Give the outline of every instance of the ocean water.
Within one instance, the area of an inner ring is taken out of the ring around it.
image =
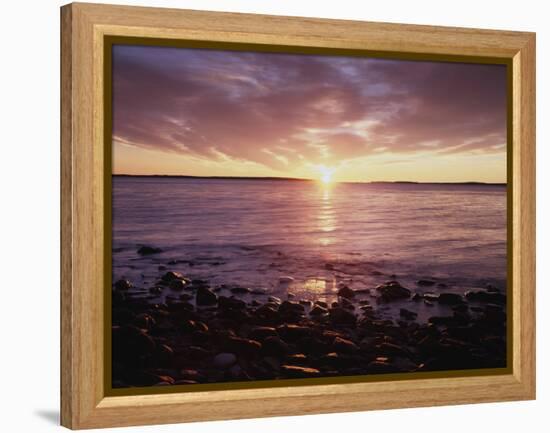
[[[163,272],[157,267],[164,266],[190,277],[208,280],[213,287],[224,284],[265,290],[266,294],[287,298],[334,301],[339,285],[344,284],[365,292],[362,296],[373,297],[373,288],[382,282],[395,279],[405,286],[419,293],[444,291],[460,293],[490,284],[505,290],[506,284],[506,187],[495,185],[469,185],[336,183],[326,186],[313,181],[125,177],[113,176],[113,279],[127,278],[135,284],[137,291],[151,287]],[[410,302],[409,308],[418,312],[420,321],[446,308]],[[142,244],[161,248],[163,253],[141,257],[136,251]],[[390,317],[395,315],[401,303],[379,307]],[[428,279],[446,286],[423,287],[416,284],[419,279]]]

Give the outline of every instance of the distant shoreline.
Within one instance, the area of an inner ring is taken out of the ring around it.
[[[172,178],[195,179],[228,180],[248,180],[271,181],[290,181],[313,182],[317,180],[315,179],[284,177],[275,177],[235,176],[203,176],[181,175],[144,175],[122,174],[113,174],[112,177],[146,178]],[[457,182],[430,182],[408,181],[345,181],[343,182],[334,182],[337,183],[365,184],[403,184],[436,185],[469,185],[492,186],[507,186],[507,183],[494,183],[473,181]]]

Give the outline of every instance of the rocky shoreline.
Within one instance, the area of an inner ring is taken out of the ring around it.
[[[359,296],[359,291],[343,285],[339,288],[337,302],[330,303],[290,298],[284,300],[271,296],[261,290],[235,286],[211,286],[208,281],[187,278],[178,272],[168,271],[162,266],[158,281],[148,289],[135,289],[130,281],[122,279],[114,282],[112,294],[112,386],[117,388],[280,379],[380,374],[389,373],[497,368],[506,367],[506,296],[499,289],[490,286],[461,294],[443,292],[438,294],[414,292],[393,279],[374,288],[375,297],[369,300]],[[413,305],[419,302],[430,304],[438,303],[450,307],[451,315],[431,316],[426,323],[419,323]],[[380,317],[378,305],[406,301],[412,308],[401,308],[397,320]],[[433,282],[422,279],[417,286],[431,286]],[[163,303],[153,301],[162,294]]]

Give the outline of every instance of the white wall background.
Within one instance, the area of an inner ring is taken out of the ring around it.
[[[0,215],[0,275],[2,299],[0,303],[0,430],[39,432],[58,430],[59,386],[59,7],[62,3],[58,0],[14,1],[2,2],[0,89],[0,105],[2,112],[0,143],[1,208]],[[319,432],[354,429],[359,431],[456,432],[492,430],[500,432],[547,431],[550,405],[550,365],[548,341],[550,294],[546,286],[545,265],[550,263],[550,250],[544,242],[550,240],[550,224],[548,220],[550,197],[546,190],[550,183],[549,127],[550,30],[545,2],[533,0],[512,1],[504,0],[417,1],[403,0],[362,1],[352,0],[322,1],[292,0],[223,0],[119,1],[124,4],[270,14],[533,31],[537,31],[538,59],[538,123],[538,198],[538,401],[294,417],[132,428],[126,431],[211,433],[221,431],[258,432],[265,433],[300,430]]]

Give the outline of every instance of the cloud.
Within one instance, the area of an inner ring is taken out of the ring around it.
[[[333,164],[374,153],[387,152],[405,154],[429,150],[442,153],[503,152],[502,143],[506,143],[506,70],[504,66],[425,62],[397,61],[378,59],[222,51],[120,45],[113,48],[113,139],[134,146],[159,150],[210,160],[230,159],[257,163],[283,172],[306,162],[313,164],[329,161]]]

